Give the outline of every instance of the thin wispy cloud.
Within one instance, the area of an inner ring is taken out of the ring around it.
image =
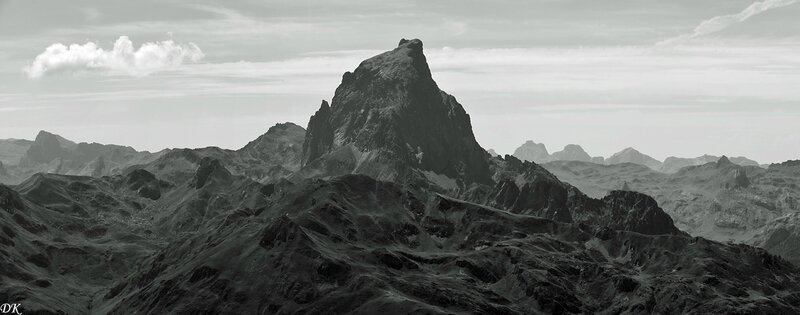
[[[800,0],[766,0],[759,2],[755,2],[740,12],[735,14],[716,16],[702,22],[690,33],[685,34],[659,42],[655,45],[660,46],[679,44],[692,39],[722,31],[733,25],[743,22],[755,16],[770,10],[788,6],[800,2]]]
[[[196,62],[203,58],[204,54],[198,46],[192,43],[184,44],[178,44],[170,40],[143,44],[137,49],[127,36],[120,36],[111,50],[105,50],[92,41],[85,44],[72,44],[68,46],[60,43],[51,45],[43,52],[36,57],[32,63],[22,70],[29,78],[36,79],[51,74],[61,72],[69,72],[73,73],[90,72],[118,73],[138,77],[145,76],[160,71],[177,68],[186,62]]]

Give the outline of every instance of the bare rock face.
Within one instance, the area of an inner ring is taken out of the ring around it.
[[[397,48],[363,61],[354,71],[345,73],[329,108],[325,102],[309,123],[303,158],[306,164],[335,148],[351,145],[363,152],[373,152],[380,159],[393,161],[400,177],[413,168],[474,182],[490,183],[490,175],[484,151],[475,140],[469,116],[453,96],[441,91],[433,79],[423,52],[422,41],[403,39]]]
[[[662,210],[654,199],[647,195],[631,191],[613,191],[601,200],[608,207],[612,213],[620,213],[619,217],[612,224],[616,229],[636,232],[644,234],[657,235],[666,234],[679,235],[684,234],[675,227],[672,218]]]
[[[318,158],[327,152],[332,148],[333,144],[334,129],[331,125],[330,119],[331,117],[331,110],[328,102],[323,100],[319,110],[309,119],[307,136],[303,145],[302,160],[302,164],[305,165],[309,162]]]

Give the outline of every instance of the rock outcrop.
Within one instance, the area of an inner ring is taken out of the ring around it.
[[[308,125],[306,138],[303,144],[302,161],[302,165],[306,165],[310,161],[314,160],[331,150],[333,146],[334,134],[335,130],[331,125],[331,110],[327,101],[323,100],[322,103],[316,113],[310,117]]]
[[[209,183],[223,183],[230,182],[232,178],[232,174],[223,166],[220,160],[207,157],[200,160],[197,170],[189,186],[199,189],[204,187]]]

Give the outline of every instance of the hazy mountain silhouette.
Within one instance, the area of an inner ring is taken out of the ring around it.
[[[653,170],[665,173],[676,173],[682,168],[690,166],[697,166],[712,162],[716,162],[721,157],[710,155],[705,155],[695,158],[680,158],[672,156],[667,158],[662,162],[655,159],[631,147],[626,148],[606,158],[599,156],[592,157],[579,146],[574,144],[568,145],[561,151],[548,154],[544,144],[538,144],[529,140],[514,151],[514,156],[524,161],[530,161],[538,163],[544,163],[556,161],[574,161],[591,162],[597,164],[609,165],[627,163],[631,163],[646,166]],[[759,166],[759,163],[745,157],[730,157],[729,160],[736,164],[744,166]]]

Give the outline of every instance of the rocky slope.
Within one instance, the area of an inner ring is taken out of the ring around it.
[[[320,313],[492,313],[501,314],[614,312],[653,313],[761,311],[770,312],[793,312],[796,267],[753,247],[727,245],[678,235],[628,232],[625,227],[597,229],[585,224],[562,223],[523,214],[513,214],[436,194],[419,195],[397,184],[377,181],[362,175],[347,175],[326,180],[308,180],[283,186],[263,185],[228,173],[212,160],[206,160],[187,183],[166,183],[143,171],[104,180],[48,174],[19,188],[24,194],[0,185],[0,215],[6,216],[0,248],[4,251],[0,295],[23,304],[29,312],[103,313],[120,314],[160,312],[177,313]],[[107,195],[105,203],[138,204],[129,214],[120,213],[114,206],[78,216],[58,209],[62,205],[101,199]],[[656,209],[646,197],[632,206],[622,192],[604,201],[619,208]],[[157,200],[139,197],[141,184],[164,188]],[[45,188],[61,192],[57,201],[36,192]],[[649,215],[632,212],[631,218],[646,219]]]
[[[786,215],[767,222],[764,227],[751,240],[752,244],[765,249],[772,253],[778,254],[797,264],[800,264],[800,212],[793,212]]]
[[[90,312],[94,294],[111,286],[119,276],[131,272],[144,259],[163,246],[160,240],[153,238],[148,232],[148,228],[135,218],[139,210],[154,201],[148,198],[141,197],[124,185],[124,179],[120,177],[119,182],[92,178],[48,174],[35,176],[13,189],[0,183],[0,212],[2,231],[0,238],[0,276],[0,300],[21,303],[23,313],[52,312],[58,311],[68,314],[86,314]]]
[[[800,164],[791,162],[770,165],[766,170],[756,166],[740,166],[723,157],[719,161],[685,168],[674,174],[663,174],[635,164],[620,164],[607,166],[577,162],[554,162],[543,165],[560,179],[574,185],[591,196],[599,197],[623,186],[653,196],[680,228],[691,234],[721,241],[731,240],[761,245],[770,235],[769,230],[786,230],[772,225],[784,226],[788,223],[777,219],[800,212]],[[774,253],[782,254],[796,261],[797,255],[770,247]],[[756,234],[761,235],[755,239]]]
[[[271,183],[287,177],[299,170],[301,162],[305,129],[292,123],[282,123],[272,127],[265,133],[238,150],[229,150],[216,147],[210,147],[195,149],[173,149],[151,162],[129,167],[129,169],[143,169],[153,173],[166,180],[174,182],[183,182],[191,178],[204,159],[211,159],[219,161],[232,175],[242,176],[261,183]]]
[[[649,235],[610,229],[595,235],[574,224],[565,224],[526,215],[513,214],[437,195],[419,196],[394,183],[380,182],[363,175],[347,175],[329,180],[313,180],[300,183],[273,197],[264,210],[246,212],[205,233],[171,245],[147,261],[139,272],[129,275],[99,300],[101,309],[117,315],[136,312],[219,313],[269,313],[438,314],[461,313],[503,314],[619,312],[637,313],[794,312],[797,267],[757,249],[745,246],[730,246],[701,239],[667,235]]]

